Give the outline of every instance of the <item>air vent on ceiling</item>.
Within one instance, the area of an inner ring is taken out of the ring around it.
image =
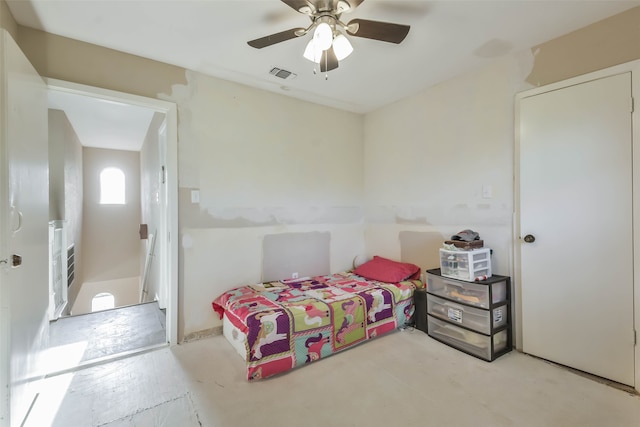
[[[298,75],[289,71],[275,67],[270,70],[270,74],[271,74],[282,79],[289,80],[293,79]]]

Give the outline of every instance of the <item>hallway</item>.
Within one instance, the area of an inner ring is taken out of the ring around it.
[[[165,321],[165,314],[159,307],[157,301],[143,304],[128,306],[81,315],[61,318],[50,324],[50,337],[49,346],[45,359],[47,365],[45,369],[48,375],[103,361],[122,354],[130,354],[151,347],[163,345],[166,343]]]

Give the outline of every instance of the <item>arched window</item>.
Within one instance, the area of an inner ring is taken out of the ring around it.
[[[100,174],[100,204],[125,204],[125,175],[121,169],[110,167],[102,170]]]
[[[98,293],[92,300],[92,312],[100,311],[114,308],[115,304],[115,300],[113,295],[109,293]]]

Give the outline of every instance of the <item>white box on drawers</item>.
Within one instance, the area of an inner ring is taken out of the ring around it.
[[[442,276],[468,281],[474,281],[478,278],[487,278],[492,276],[491,261],[491,250],[488,248],[484,248],[469,250],[448,250],[440,248],[440,264]]]

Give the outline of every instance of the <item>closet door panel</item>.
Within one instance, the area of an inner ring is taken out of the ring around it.
[[[624,73],[525,98],[520,101],[520,232],[523,346],[525,352],[628,385],[634,384],[632,186],[631,73]]]

